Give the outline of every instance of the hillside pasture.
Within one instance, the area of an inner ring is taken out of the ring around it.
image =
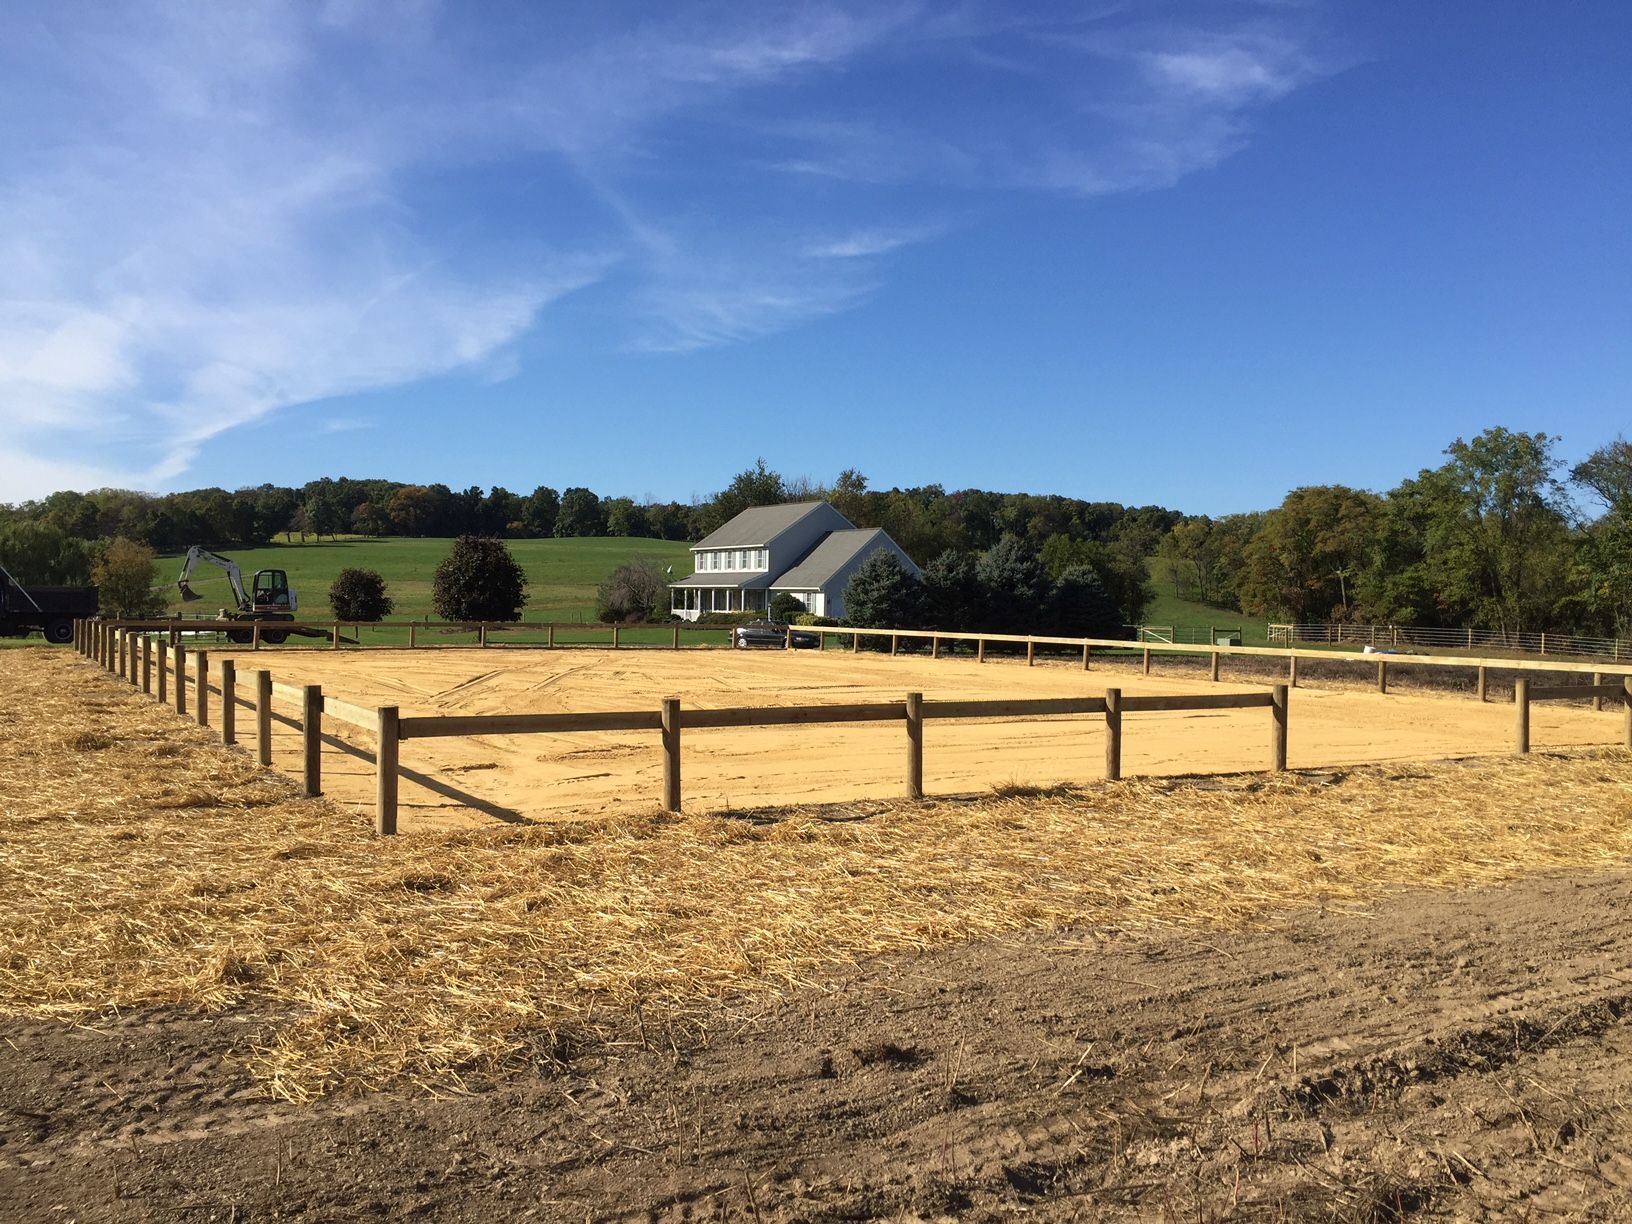
[[[384,578],[395,604],[392,620],[431,618],[434,570],[451,548],[452,540],[436,538],[341,539],[222,551],[241,568],[246,580],[258,569],[283,568],[301,600],[301,614],[320,619],[331,617],[327,592],[341,568],[377,570]],[[529,580],[528,600],[522,616],[529,621],[593,621],[596,588],[618,565],[631,561],[648,561],[661,571],[672,565],[674,580],[691,575],[692,561],[688,543],[624,537],[529,539],[506,542]],[[231,603],[230,589],[223,571],[211,565],[198,565],[191,583],[203,601],[183,604],[173,585],[183,562],[179,555],[159,558],[159,575],[173,597],[166,611],[196,615]]]

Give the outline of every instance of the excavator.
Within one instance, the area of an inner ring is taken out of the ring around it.
[[[250,589],[246,593],[241,570],[235,562],[195,545],[188,550],[177,586],[184,602],[203,599],[189,586],[195,567],[201,562],[223,568],[237,603],[236,609],[220,609],[220,620],[252,622],[293,621],[299,597],[289,586],[285,570],[265,569],[253,573]],[[262,629],[261,640],[271,644],[279,644],[287,640],[288,632],[280,629]],[[240,644],[249,643],[253,637],[253,629],[226,630],[227,640]]]

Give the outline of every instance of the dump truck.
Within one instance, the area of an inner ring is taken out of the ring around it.
[[[0,636],[24,637],[33,632],[41,632],[48,642],[66,644],[73,640],[73,620],[97,616],[99,609],[98,587],[93,586],[26,586],[19,582],[4,567],[0,567]]]

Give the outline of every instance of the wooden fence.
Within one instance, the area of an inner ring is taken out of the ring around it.
[[[300,714],[281,718],[302,733],[303,794],[321,795],[323,720],[327,717],[376,737],[376,833],[389,836],[397,831],[401,741],[426,738],[623,731],[659,731],[664,760],[662,803],[665,811],[681,811],[681,741],[686,730],[902,721],[906,730],[906,794],[913,799],[924,798],[924,721],[937,719],[1012,718],[1094,715],[1105,720],[1105,778],[1122,778],[1123,715],[1140,713],[1268,708],[1272,718],[1267,767],[1277,772],[1287,769],[1288,686],[1276,685],[1271,692],[1126,697],[1114,687],[1098,697],[926,701],[921,693],[908,693],[903,701],[781,707],[683,710],[679,699],[666,697],[655,711],[402,717],[396,705],[368,709],[323,693],[319,685],[292,686],[275,682],[269,669],[253,670],[253,700],[240,694],[234,660],[217,660],[213,684],[209,654],[134,631],[89,623],[83,637],[76,633],[81,650],[144,691],[166,702],[167,683],[178,714],[188,714],[189,666],[193,693],[192,714],[200,726],[210,726],[210,696],[220,696],[219,728],[224,744],[237,743],[236,714],[241,705],[255,711],[255,752],[260,765],[271,765],[271,731],[278,702]]]
[[[926,701],[921,693],[910,693],[900,702],[683,711],[678,699],[667,697],[656,711],[401,717],[398,706],[364,707],[323,694],[320,685],[292,686],[274,682],[270,670],[254,670],[254,700],[239,696],[235,661],[219,659],[213,685],[208,651],[186,647],[144,631],[145,622],[76,621],[75,649],[181,713],[209,727],[211,695],[221,697],[219,728],[224,744],[237,743],[236,716],[240,704],[254,709],[256,756],[262,766],[271,765],[271,726],[278,717],[303,733],[303,794],[321,795],[321,748],[324,716],[376,737],[376,833],[396,833],[401,740],[498,735],[659,730],[664,758],[663,807],[675,813],[681,810],[681,736],[689,729],[903,721],[907,732],[906,792],[914,800],[923,798],[923,723],[926,719],[1007,718],[1096,715],[1105,722],[1105,778],[1121,779],[1122,715],[1134,713],[1269,708],[1271,712],[1270,770],[1287,769],[1288,697],[1300,652],[1292,652],[1290,683],[1273,685],[1271,692],[1128,696],[1111,687],[1100,697]],[[1591,684],[1531,688],[1528,676],[1515,681],[1515,753],[1530,751],[1530,703],[1541,700],[1582,700],[1601,710],[1604,698],[1621,701],[1625,709],[1625,745],[1632,749],[1632,676],[1605,683],[1596,672]],[[1077,639],[1003,637],[995,640],[1026,643],[1033,659],[1036,644],[1079,644]],[[1210,651],[1212,679],[1217,680],[1222,651],[1281,654],[1259,648],[1221,648]],[[906,636],[905,631],[841,630],[852,635]],[[1386,692],[1386,665],[1392,660],[1379,660],[1378,688]],[[278,702],[299,711],[299,718],[274,714]],[[1480,664],[1480,699],[1485,697],[1485,664]],[[1091,643],[1082,644],[1084,665],[1089,664]],[[1145,651],[1145,672],[1149,672],[1150,647],[1136,647]],[[189,658],[193,699],[189,708]]]

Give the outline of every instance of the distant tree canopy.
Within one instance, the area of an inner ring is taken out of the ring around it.
[[[457,622],[492,621],[518,621],[526,599],[527,580],[519,564],[502,540],[467,535],[456,538],[447,557],[438,565],[433,578],[432,605],[437,615],[445,620]]]

